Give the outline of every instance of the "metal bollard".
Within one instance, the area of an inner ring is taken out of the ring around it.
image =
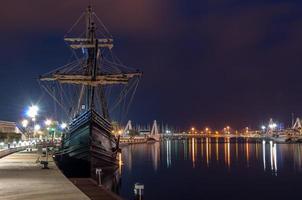
[[[96,168],[96,173],[98,177],[98,186],[101,186],[102,184],[101,176],[102,174],[102,169],[100,168]]]
[[[134,188],[135,200],[143,200],[144,189],[144,185],[139,183],[135,183]]]

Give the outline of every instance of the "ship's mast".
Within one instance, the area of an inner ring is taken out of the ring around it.
[[[90,40],[90,43],[95,45],[95,48],[92,48],[88,49],[88,53],[87,64],[88,68],[87,71],[87,75],[91,75],[91,80],[95,82],[98,68],[97,66],[98,64],[98,59],[101,59],[102,57],[98,47],[98,40],[95,33],[95,28],[92,16],[92,9],[90,5],[87,9],[86,24],[87,29],[86,32],[86,38]],[[109,114],[107,102],[106,100],[104,91],[103,86],[99,86],[99,93],[101,102],[101,106],[103,117],[108,120],[109,120]],[[89,85],[87,89],[87,96],[86,105],[88,109],[90,109],[94,107],[94,105],[95,87]]]
[[[94,27],[92,19],[92,10],[91,6],[88,6],[86,13],[86,36],[88,43],[89,44],[93,44],[94,36]],[[92,77],[92,69],[94,68],[93,64],[94,56],[94,48],[90,48],[88,49],[87,50],[87,64],[86,75],[91,75]],[[89,109],[92,107],[93,103],[93,97],[94,89],[92,86],[88,85],[87,88],[86,101],[85,105],[85,109]]]
[[[113,46],[113,40],[111,36],[107,36],[104,34],[102,38],[97,38],[96,27],[94,20],[99,20],[94,13],[91,6],[88,6],[85,13],[85,28],[84,37],[75,38],[65,37],[64,39],[73,50],[82,50],[84,53],[84,59],[79,70],[75,71],[73,65],[68,65],[64,66],[60,69],[40,77],[40,81],[56,81],[61,84],[82,85],[78,104],[79,106],[84,96],[84,100],[85,110],[93,109],[95,107],[94,102],[95,99],[100,99],[100,107],[102,114],[105,119],[109,120],[109,114],[108,107],[105,95],[105,86],[110,85],[128,85],[131,80],[136,77],[140,77],[142,73],[138,71],[125,71],[127,72],[119,71],[115,72],[109,71],[105,73],[101,72],[101,66],[99,66],[103,58],[101,49],[107,49],[111,50]]]

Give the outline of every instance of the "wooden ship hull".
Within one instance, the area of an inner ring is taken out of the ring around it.
[[[110,170],[114,170],[117,168],[118,164],[117,154],[119,150],[119,142],[112,133],[112,127],[110,123],[102,117],[95,111],[92,109],[83,113],[72,121],[62,140],[62,147],[55,155],[57,161],[60,167],[64,168],[64,171],[67,171],[67,177],[69,172],[73,176],[95,176],[95,169],[100,167],[103,171]]]

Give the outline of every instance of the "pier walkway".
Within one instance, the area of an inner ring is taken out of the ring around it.
[[[40,169],[42,168],[39,162],[37,162],[38,154],[34,152],[28,152],[24,151],[9,155],[0,159],[0,199],[3,200],[74,200],[88,200],[90,199],[67,179],[56,166],[51,157],[49,157],[49,169]]]

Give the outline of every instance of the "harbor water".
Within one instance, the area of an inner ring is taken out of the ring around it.
[[[238,138],[190,138],[178,140],[166,140],[150,144],[138,144],[126,146],[122,150],[122,160],[119,171],[121,178],[118,188],[118,193],[124,198],[129,200],[134,199],[134,194],[133,190],[134,184],[138,182],[144,185],[144,200],[164,200],[171,199],[175,200],[186,199],[272,199],[301,199],[302,171],[302,144],[275,144],[269,141],[254,141],[250,139]]]

